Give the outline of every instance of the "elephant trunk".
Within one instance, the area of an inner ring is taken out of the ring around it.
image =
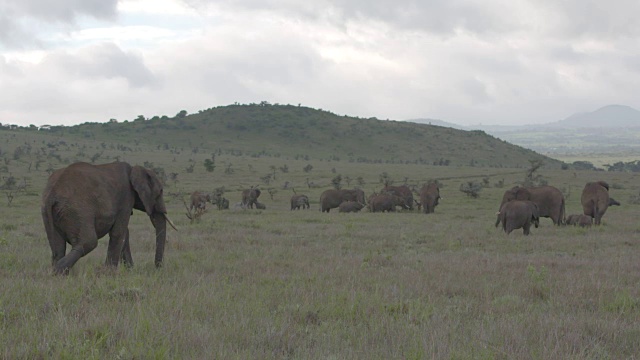
[[[156,231],[156,243],[155,266],[160,267],[162,266],[164,251],[166,240],[166,224],[168,219],[166,218],[165,214],[161,213],[154,213],[151,219]]]

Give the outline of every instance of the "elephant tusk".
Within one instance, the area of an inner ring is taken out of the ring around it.
[[[164,217],[166,221],[170,224],[173,229],[174,227],[174,230],[178,231],[177,227],[176,227],[166,214],[163,214]]]
[[[499,211],[495,213],[497,214],[495,215],[500,215],[500,211]]]

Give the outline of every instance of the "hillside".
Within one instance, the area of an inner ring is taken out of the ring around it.
[[[502,167],[528,166],[529,160],[542,159],[547,166],[560,167],[560,162],[515,145],[510,144],[480,131],[465,131],[431,125],[340,116],[326,111],[291,105],[271,105],[263,103],[246,105],[232,105],[213,108],[189,115],[183,112],[175,117],[156,117],[145,120],[140,118],[133,122],[87,123],[71,127],[53,127],[48,131],[52,134],[73,135],[98,141],[134,144],[145,143],[164,149],[179,147],[244,155],[305,158],[373,163],[414,163],[451,165],[456,166],[464,165]]]

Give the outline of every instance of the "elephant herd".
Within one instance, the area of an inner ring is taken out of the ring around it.
[[[128,266],[133,266],[128,225],[133,209],[145,212],[149,217],[154,228],[156,241],[155,262],[156,267],[162,266],[166,235],[166,224],[176,228],[168,217],[163,195],[163,186],[157,175],[152,170],[122,162],[99,165],[79,162],[53,172],[48,180],[42,196],[41,213],[52,254],[52,263],[55,274],[65,274],[81,258],[96,248],[98,240],[108,234],[109,240],[106,261],[107,265],[117,267],[121,260]],[[581,200],[583,214],[565,216],[565,197],[556,187],[548,186],[527,188],[515,187],[505,192],[497,216],[496,227],[501,223],[505,232],[509,233],[515,229],[522,228],[525,235],[529,234],[531,225],[538,227],[540,217],[548,217],[557,225],[567,224],[585,226],[600,225],[602,217],[610,205],[621,205],[609,196],[609,186],[605,181],[586,183],[582,193]],[[320,211],[327,212],[337,207],[339,212],[357,212],[367,206],[371,212],[393,212],[398,207],[412,211],[415,204],[424,214],[433,213],[441,198],[438,184],[433,182],[424,185],[418,192],[419,201],[415,199],[409,186],[386,186],[378,193],[374,193],[365,201],[364,191],[360,189],[325,190],[320,197]],[[203,210],[207,202],[216,203],[220,209],[229,207],[228,201],[219,194],[214,195],[198,192],[191,194],[191,210]],[[242,208],[266,208],[258,200],[261,193],[259,189],[253,187],[242,191]],[[291,197],[291,210],[310,209],[308,195],[296,194]],[[66,253],[67,244],[71,245],[71,251]]]
[[[332,189],[324,191],[320,197],[320,211],[329,213],[332,208],[338,208],[338,212],[357,212],[361,210],[366,206],[371,212],[395,212],[398,207],[407,210],[414,210],[414,203],[423,208],[424,214],[433,213],[441,197],[437,183],[431,182],[423,186],[419,192],[420,202],[414,199],[412,190],[407,185],[397,186],[393,186],[387,185],[378,193],[371,194],[366,201],[364,191],[360,189],[342,189],[338,190]]]
[[[565,215],[565,200],[561,191],[552,186],[545,186],[525,188],[517,186],[505,192],[497,214],[496,227],[500,224],[505,232],[509,233],[516,229],[522,228],[525,235],[529,235],[531,226],[539,227],[539,217],[546,217],[551,219],[555,225],[571,225],[585,227],[589,227],[593,224],[600,225],[602,217],[605,213],[608,207],[614,205],[618,206],[621,204],[609,196],[609,185],[603,181],[586,183],[581,195],[581,202],[583,214],[577,214]]]

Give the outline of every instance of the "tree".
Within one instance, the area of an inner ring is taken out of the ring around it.
[[[205,159],[204,162],[204,166],[207,172],[213,172],[215,168],[215,162],[211,159]]]
[[[479,194],[482,189],[482,185],[479,183],[475,181],[467,181],[466,183],[462,183],[460,186],[460,191],[464,193],[468,196],[474,198],[478,198]]]
[[[342,177],[339,173],[338,175],[334,177],[331,181],[332,186],[337,190],[340,190],[342,186],[341,185]]]

